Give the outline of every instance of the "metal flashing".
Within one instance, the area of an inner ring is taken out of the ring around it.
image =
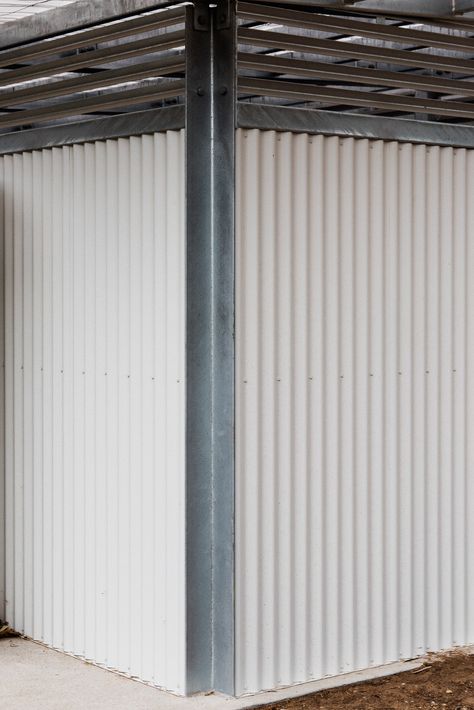
[[[474,148],[474,125],[454,124],[385,117],[364,116],[355,114],[334,112],[246,103],[239,103],[237,109],[237,126],[241,128],[269,130],[353,137],[457,147]]]
[[[184,129],[185,117],[185,110],[183,104],[171,107],[128,113],[122,115],[68,123],[35,129],[20,131],[15,131],[0,135],[0,155],[12,154],[22,152],[109,139],[174,130]]]

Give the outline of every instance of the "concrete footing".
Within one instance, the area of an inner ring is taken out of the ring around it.
[[[107,671],[88,663],[24,639],[13,638],[0,640],[0,708],[11,710],[110,710],[199,710],[241,710],[300,696],[329,688],[364,681],[413,669],[421,666],[422,660],[397,663],[272,691],[236,699],[215,695],[196,696],[189,698],[180,698],[141,683]]]

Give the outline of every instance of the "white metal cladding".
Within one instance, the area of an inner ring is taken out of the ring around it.
[[[333,675],[474,641],[474,236],[474,151],[377,141],[238,130],[237,326],[237,579],[237,691],[241,693]]]
[[[2,372],[0,376],[0,451],[5,452],[5,420],[4,416],[5,412],[5,383],[4,372],[5,360],[4,356],[5,350],[4,291],[4,251],[3,226],[3,201],[1,195],[1,185],[0,187],[0,354],[0,364],[2,368]],[[0,457],[0,620],[5,620],[5,551],[5,458],[4,453]]]
[[[16,629],[51,646],[176,691],[183,691],[185,654],[184,559],[184,132],[167,133],[17,154],[0,158],[0,174],[4,211],[6,326],[6,483],[7,619]]]

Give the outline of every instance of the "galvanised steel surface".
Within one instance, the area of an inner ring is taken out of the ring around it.
[[[100,24],[86,30],[83,25],[73,34],[68,34],[64,25],[58,37],[51,38],[46,42],[39,40],[29,42],[10,49],[1,49],[0,54],[0,63],[5,65],[12,64],[16,61],[25,61],[46,56],[54,51],[66,51],[74,49],[83,49],[100,42],[113,41],[134,35],[139,31],[148,32],[170,26],[184,19],[184,6],[178,6],[165,12],[155,13],[148,13],[129,18],[120,19],[110,23]]]
[[[45,127],[26,131],[13,131],[0,137],[0,155],[15,153],[51,147],[56,147],[100,140],[150,134],[171,130],[179,130],[184,128],[185,120],[185,112],[184,105],[129,113],[123,115],[114,116],[68,123],[58,126]]]
[[[472,51],[473,19],[465,15],[467,4],[451,5],[451,12],[433,19],[430,13],[414,24],[408,2],[406,16],[380,16],[365,3],[332,3],[327,5],[302,4],[298,9],[287,5],[256,2],[238,3],[239,28],[238,81],[239,100],[271,104],[303,104],[314,109],[377,114],[405,113],[418,119],[438,116],[451,122],[474,121],[472,105],[474,66]],[[120,7],[111,0],[100,9],[91,1],[87,23],[84,18],[86,8],[81,2],[67,10],[43,14],[35,31],[0,49],[0,65],[4,70],[0,79],[0,130],[29,129],[42,123],[95,114],[126,111],[133,107],[150,108],[183,103],[186,45],[184,27],[185,4],[169,6],[161,3],[123,3]],[[208,4],[200,0],[197,4],[202,19],[208,12]],[[219,7],[226,7],[232,0],[220,0]],[[15,36],[16,22],[6,34]],[[205,78],[204,64],[199,70]],[[59,16],[64,22],[60,31]],[[84,24],[77,26],[80,16]]]
[[[0,130],[4,131],[10,128],[29,129],[43,123],[66,118],[78,120],[81,116],[130,110],[133,106],[147,108],[179,103],[184,91],[185,61],[183,51],[185,40],[184,25],[185,7],[162,8],[150,13],[144,13],[145,7],[136,5],[133,15],[112,22],[97,22],[90,28],[81,28],[74,32],[64,30],[60,36],[20,44],[0,51],[0,64],[4,69],[0,82],[0,102],[2,110],[0,117]]]
[[[186,37],[186,203],[187,237],[186,283],[187,287],[186,365],[187,379],[186,424],[186,563],[187,692],[195,692],[212,688],[233,694],[234,688],[234,394],[234,308],[235,78],[236,28],[234,3],[219,2],[214,9],[203,3],[188,9]]]
[[[397,21],[390,17],[380,17],[376,22],[368,9],[365,16],[356,12],[340,14],[306,5],[304,10],[255,2],[241,2],[238,6],[239,23],[238,43],[245,51],[238,53],[238,94],[242,101],[256,101],[294,105],[303,104],[318,110],[354,111],[358,109],[371,114],[398,112],[410,114],[416,118],[438,116],[451,121],[474,121],[474,115],[470,99],[473,89],[474,64],[471,57],[473,24],[469,19],[421,19],[416,25],[408,17]],[[265,56],[257,48],[266,48]]]
[[[339,34],[385,40],[413,46],[428,46],[445,49],[472,52],[472,42],[469,37],[449,35],[431,31],[417,29],[413,28],[413,23],[398,27],[392,24],[384,24],[321,13],[299,11],[278,6],[260,5],[258,3],[240,2],[238,7],[239,15],[257,22],[269,23],[312,30],[318,30],[328,33],[333,32]]]
[[[6,617],[15,629],[48,645],[179,693],[184,693],[185,657],[185,549],[184,544],[185,324],[184,131],[172,132],[20,153],[0,158],[1,206],[0,233],[5,244],[6,384]]]
[[[474,481],[471,473],[474,462],[474,286],[471,275],[474,271],[474,150],[271,131],[239,129],[237,142],[236,327],[236,693],[245,693],[342,673],[474,642]]]
[[[139,8],[137,0],[75,0],[64,7],[53,10],[20,20],[12,20],[2,32],[0,40],[0,48],[12,47],[23,43],[30,42],[84,29],[93,25],[112,21],[136,14],[138,8],[142,12],[165,7],[170,4],[159,0],[139,0]]]
[[[241,128],[257,128],[282,132],[334,135],[345,137],[365,138],[456,147],[474,148],[474,127],[460,124],[453,125],[436,122],[371,116],[331,111],[317,111],[309,109],[240,103],[237,107],[237,125]]]

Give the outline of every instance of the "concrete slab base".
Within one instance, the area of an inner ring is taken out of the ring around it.
[[[0,640],[0,710],[116,710],[200,710],[241,710],[300,696],[333,687],[359,682],[414,669],[421,665],[421,660],[397,663],[367,670],[237,699],[216,695],[206,695],[187,698],[180,698],[50,649],[31,641],[16,638]]]

